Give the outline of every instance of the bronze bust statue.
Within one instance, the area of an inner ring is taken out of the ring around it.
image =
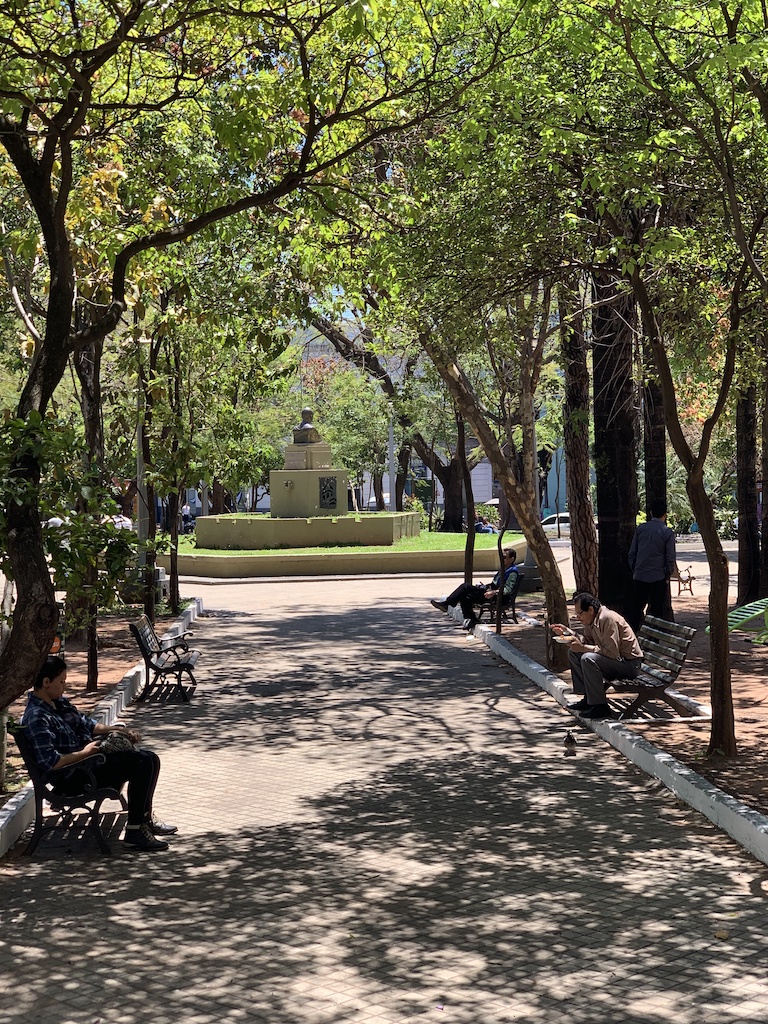
[[[312,421],[313,415],[313,409],[306,407],[301,410],[301,422],[299,427],[293,429],[293,440],[294,444],[303,444],[316,443],[321,440],[319,432],[314,426]]]

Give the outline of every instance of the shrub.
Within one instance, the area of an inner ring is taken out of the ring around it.
[[[429,530],[429,516],[421,500],[417,497],[409,495],[405,495],[403,505],[405,512],[418,512],[420,519],[420,527],[425,530]]]

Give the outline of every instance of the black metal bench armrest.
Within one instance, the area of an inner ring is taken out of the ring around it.
[[[45,782],[49,783],[55,788],[57,782],[66,777],[74,770],[82,770],[89,778],[83,788],[83,794],[101,788],[96,779],[93,770],[96,766],[106,763],[106,756],[101,753],[94,753],[81,760],[58,769],[50,769],[46,772],[41,772]]]
[[[193,634],[186,630],[185,632],[169,637],[158,638],[161,652],[179,649],[185,651],[189,649],[187,638]]]

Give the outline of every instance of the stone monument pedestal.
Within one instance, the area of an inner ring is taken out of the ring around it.
[[[348,508],[348,477],[345,471],[332,468],[332,459],[330,446],[320,439],[319,433],[312,425],[312,410],[306,407],[302,412],[302,424],[293,431],[294,443],[287,446],[285,450],[284,470],[270,472],[270,514],[272,518],[283,519],[310,518],[346,515]]]
[[[272,518],[288,519],[346,515],[348,511],[348,477],[346,472],[329,468],[295,471],[286,470],[270,472],[270,514]]]

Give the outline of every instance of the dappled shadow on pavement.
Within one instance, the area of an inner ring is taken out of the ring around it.
[[[168,1019],[245,1020],[274,1024],[365,1019],[372,1006],[385,1004],[392,1020],[409,1020],[443,1006],[453,1021],[546,1021],[555,1012],[612,1022],[689,1020],[692,1006],[717,1008],[720,1020],[749,1020],[733,1011],[748,980],[766,995],[762,967],[766,951],[764,898],[745,898],[722,860],[733,852],[686,838],[689,820],[663,816],[653,832],[641,807],[657,798],[645,795],[627,809],[627,794],[604,781],[581,778],[574,764],[516,754],[479,754],[403,762],[359,785],[343,786],[317,800],[320,819],[310,824],[174,840],[172,853],[144,860],[125,853],[110,862],[95,858],[70,865],[44,856],[5,886],[3,970],[8,968],[6,943],[22,932],[15,960],[30,982],[17,990],[5,1021],[81,1020],[86,997],[99,1020],[146,1021],[146,999],[174,1008]],[[722,925],[733,941],[718,941],[714,934]],[[68,986],[76,964],[78,984]],[[728,946],[739,952],[729,963]]]
[[[114,858],[100,858],[90,843],[43,843],[35,860],[6,859],[0,877],[4,929],[0,938],[0,1018],[12,1024],[136,1024],[149,1021],[315,1024],[451,1021],[455,1024],[549,1024],[554,1020],[639,1024],[765,1021],[767,1013],[768,906],[763,892],[768,872],[587,732],[580,732],[577,757],[563,757],[563,735],[573,720],[535,687],[496,662],[478,642],[428,621],[410,607],[382,601],[375,612],[298,610],[269,621],[249,613],[213,616],[198,625],[194,643],[204,651],[198,693],[191,705],[143,706],[131,714],[164,753],[165,798],[176,791],[182,832],[162,856],[136,856],[116,845]]]

